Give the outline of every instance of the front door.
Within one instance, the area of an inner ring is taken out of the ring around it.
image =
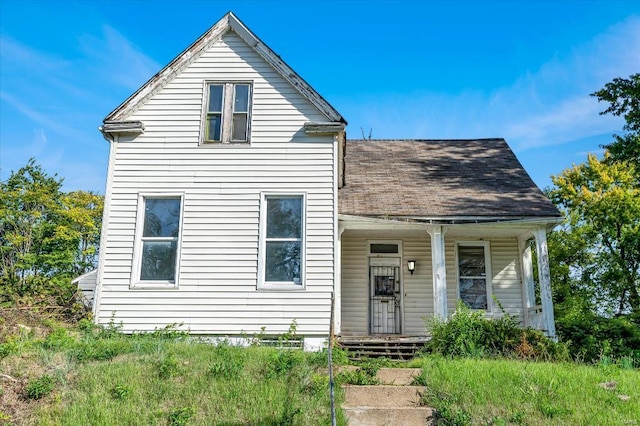
[[[370,325],[370,330],[371,334],[399,334],[401,330],[401,293],[402,295],[400,272],[400,258],[388,257],[382,258],[369,258],[370,292],[370,312],[371,316]]]

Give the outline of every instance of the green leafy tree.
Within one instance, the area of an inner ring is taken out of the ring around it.
[[[602,161],[590,154],[587,162],[573,167],[552,178],[555,188],[550,191],[551,199],[566,212],[567,226],[555,236],[553,242],[558,243],[554,249],[564,264],[556,268],[556,276],[565,274],[566,289],[576,285],[596,300],[598,310],[607,307],[610,313],[621,314],[629,311],[640,315],[640,189],[636,184],[636,171],[634,165],[625,161],[610,162],[608,156]],[[578,278],[574,283],[570,275],[571,267]]]
[[[597,98],[599,102],[609,102],[609,107],[600,114],[612,114],[616,116],[623,116],[626,123],[623,127],[626,133],[619,135],[614,135],[614,142],[604,146],[609,152],[611,161],[628,161],[633,163],[636,167],[636,172],[640,172],[640,73],[631,75],[628,79],[622,78],[616,78],[606,84],[604,88],[591,94]]]
[[[102,197],[89,193],[78,191],[66,194],[61,191],[62,179],[48,175],[32,158],[25,166],[11,174],[7,180],[0,183],[0,291],[6,298],[41,295],[59,295],[73,291],[69,281],[74,275],[84,272],[94,265],[99,237],[100,219],[102,212]]]

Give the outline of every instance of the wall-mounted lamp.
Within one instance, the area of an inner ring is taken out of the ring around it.
[[[407,267],[412,276],[414,272],[416,267],[416,261],[414,260],[408,260],[407,263]]]

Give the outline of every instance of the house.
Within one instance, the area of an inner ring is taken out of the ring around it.
[[[459,298],[489,316],[503,315],[493,299],[528,326],[536,326],[555,336],[545,235],[559,220],[559,211],[540,193],[503,139],[455,140],[346,141],[346,119],[230,12],[106,117],[100,129],[110,145],[107,184],[98,270],[85,278],[97,281],[92,310],[97,323],[121,322],[125,332],[145,331],[175,323],[195,334],[237,338],[262,332],[273,334],[286,332],[294,321],[307,349],[320,348],[328,334],[334,305],[334,331],[341,336],[426,336],[424,318],[451,315]],[[534,286],[530,240],[534,240],[539,260],[539,287]]]

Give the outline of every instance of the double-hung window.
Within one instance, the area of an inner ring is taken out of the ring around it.
[[[252,88],[251,84],[247,83],[209,82],[205,85],[206,91],[203,137],[203,142],[208,143],[212,142],[225,143],[237,143],[250,142],[250,119]]]
[[[458,275],[459,295],[460,299],[471,309],[486,310],[490,310],[491,281],[490,266],[489,246],[488,242],[480,241],[478,242],[458,243],[457,248]]]
[[[300,194],[291,195],[269,194],[263,194],[261,206],[261,249],[260,258],[261,268],[259,281],[262,288],[283,289],[298,289],[303,288],[304,282],[305,235],[305,196]]]
[[[177,287],[178,265],[178,257],[180,246],[180,234],[182,210],[182,195],[141,195],[139,202],[135,263],[134,268],[134,276],[132,280],[132,287]]]

